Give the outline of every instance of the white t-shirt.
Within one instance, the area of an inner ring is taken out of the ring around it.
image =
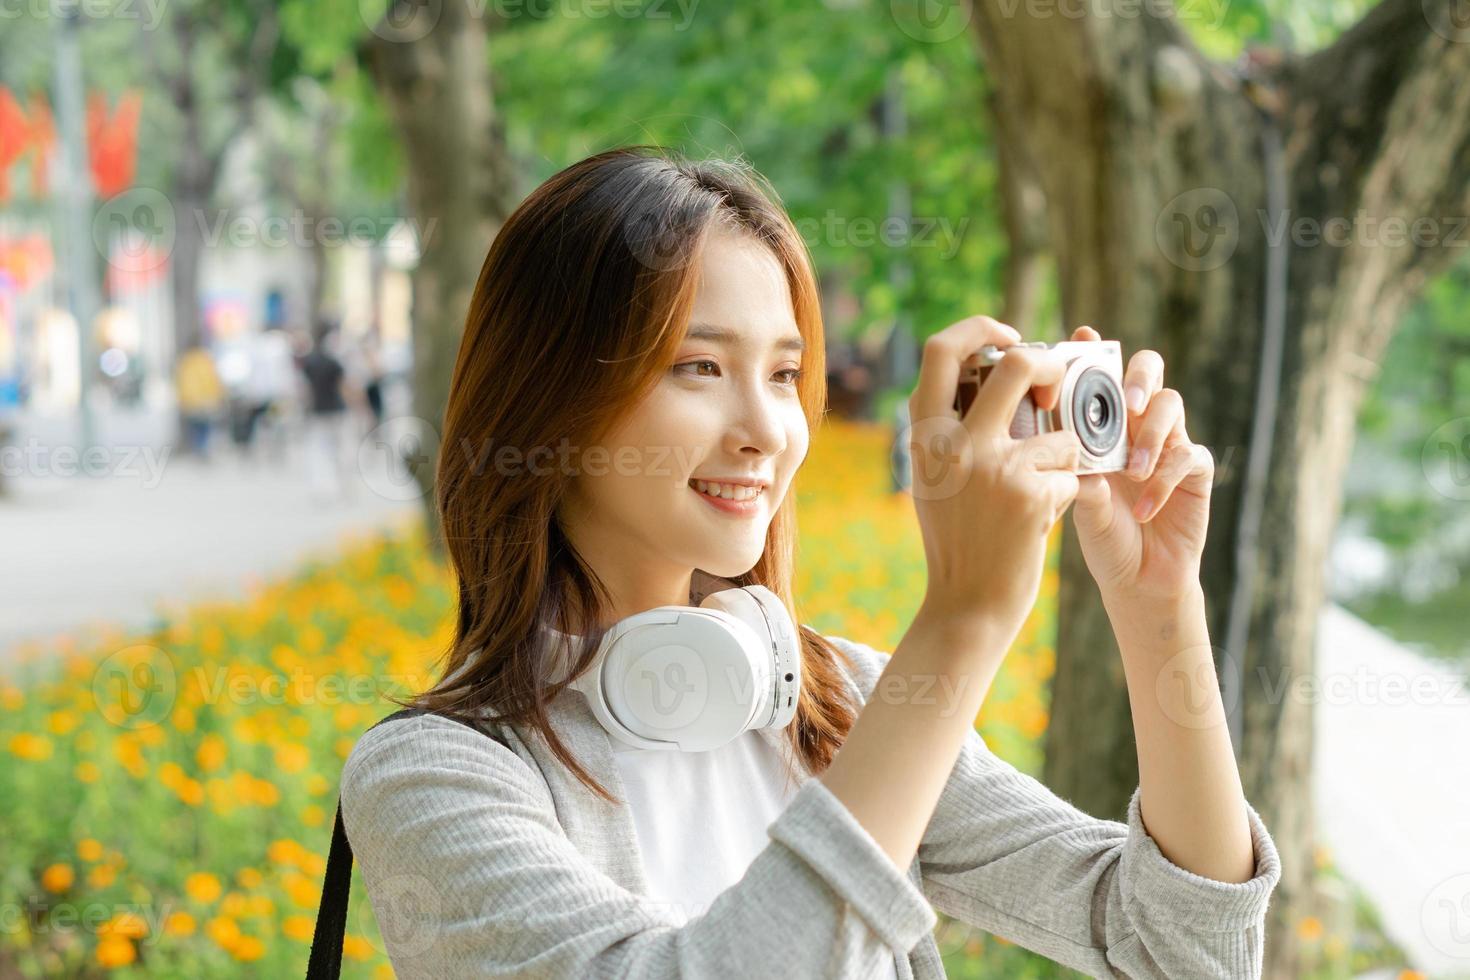
[[[717,895],[740,879],[752,860],[770,841],[765,832],[800,787],[786,776],[784,759],[774,746],[752,730],[723,745],[705,752],[640,749],[613,740],[613,748],[636,829],[651,898],[669,906],[681,923],[702,914]]]
[[[801,786],[790,773],[790,744],[780,739],[780,747],[756,731],[746,731],[726,744],[704,752],[638,748],[609,737],[634,824],[651,901],[662,904],[681,924],[704,913],[716,897],[741,879],[753,859],[771,842],[767,830]],[[559,661],[552,675],[561,677],[569,663],[565,634],[546,627],[552,638],[552,656]],[[892,965],[870,980],[897,980],[897,968]]]

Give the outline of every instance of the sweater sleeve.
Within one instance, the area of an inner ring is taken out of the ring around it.
[[[361,737],[344,766],[341,788],[342,818],[396,974],[404,978],[505,977],[653,978],[862,977],[916,945],[938,920],[923,892],[887,856],[838,799],[817,780],[806,781],[768,831],[770,839],[739,881],[716,897],[704,914],[679,925],[659,905],[618,885],[581,855],[562,830],[544,781],[515,752],[456,722],[423,714],[380,724]]]
[[[1255,876],[1242,883],[1224,883],[1190,872],[1166,858],[1141,822],[1139,788],[1132,795],[1124,822],[1091,817],[991,753],[977,732],[968,735],[918,849],[924,890],[939,911],[1093,976],[1114,978],[1260,978],[1263,965],[1264,921],[1269,898],[1282,873],[1278,853],[1258,812],[1246,803],[1255,859]],[[891,655],[840,637],[829,637],[852,656],[865,702]]]

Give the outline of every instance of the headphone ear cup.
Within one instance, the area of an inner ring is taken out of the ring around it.
[[[748,585],[711,594],[701,603],[701,607],[721,610],[745,623],[760,640],[763,678],[754,727],[785,727],[795,715],[801,684],[801,647],[795,626],[781,599],[766,586]]]

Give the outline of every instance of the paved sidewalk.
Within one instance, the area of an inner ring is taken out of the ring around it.
[[[53,450],[69,441],[38,437],[24,472],[15,476],[15,453],[9,459],[6,497],[0,497],[0,536],[7,557],[0,569],[0,664],[20,642],[112,624],[147,626],[161,602],[176,606],[194,599],[243,597],[249,579],[288,573],[312,553],[331,552],[346,535],[403,524],[419,514],[419,498],[402,489],[405,475],[388,473],[386,454],[373,443],[360,455],[356,433],[344,440],[343,498],[313,497],[303,447],[293,441],[281,457],[245,463],[224,445],[210,464],[165,453],[153,419],[137,419],[102,432],[107,461],[88,475]],[[27,435],[46,430],[44,420],[31,425]]]
[[[1435,980],[1470,977],[1470,750],[1470,690],[1464,669],[1425,658],[1403,647],[1347,611],[1331,604],[1324,610],[1319,627],[1317,674],[1315,796],[1320,842],[1328,846],[1339,867],[1376,903],[1389,935],[1407,951],[1419,969]]]

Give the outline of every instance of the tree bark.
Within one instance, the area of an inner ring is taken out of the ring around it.
[[[1166,359],[1165,383],[1185,395],[1191,439],[1211,447],[1218,464],[1202,577],[1219,661],[1234,586],[1244,570],[1254,574],[1243,663],[1241,767],[1247,796],[1261,812],[1281,853],[1284,869],[1267,924],[1266,977],[1295,978],[1300,963],[1292,924],[1307,910],[1313,865],[1312,704],[1291,694],[1296,679],[1312,676],[1316,621],[1325,596],[1324,572],[1360,400],[1401,315],[1431,275],[1455,257],[1456,223],[1470,208],[1470,38],[1456,34],[1447,0],[1386,0],[1331,46],[1307,57],[1252,57],[1237,68],[1212,63],[1196,49],[1175,20],[1144,4],[1137,16],[1035,16],[1014,5],[973,4],[973,21],[997,98],[997,141],[1023,147],[1047,200],[1048,238],[1055,254],[1067,326],[1089,323],[1130,352],[1152,347]],[[1058,643],[1045,779],[1056,792],[1093,814],[1119,819],[1139,776],[1128,701],[1114,636],[1067,521],[1063,541]],[[1267,260],[1273,239],[1287,253],[1281,378],[1258,542],[1241,566],[1236,547],[1264,337]],[[1280,135],[1286,225],[1269,220],[1265,151],[1273,130]],[[1392,245],[1381,222],[1388,217],[1434,222],[1441,240]],[[1312,229],[1330,219],[1356,220],[1335,243],[1312,242]]]
[[[488,247],[516,200],[515,176],[493,99],[489,51],[490,22],[461,0],[447,0],[441,5],[420,5],[416,16],[396,27],[387,19],[374,27],[364,53],[407,156],[407,201],[419,235],[420,258],[413,275],[413,401],[415,417],[435,433],[434,447],[420,446],[423,455],[439,448],[451,375],[472,293]],[[417,456],[410,467],[422,490],[431,547],[442,554],[441,529],[433,483],[437,457]],[[438,20],[430,25],[417,18],[438,8]]]

